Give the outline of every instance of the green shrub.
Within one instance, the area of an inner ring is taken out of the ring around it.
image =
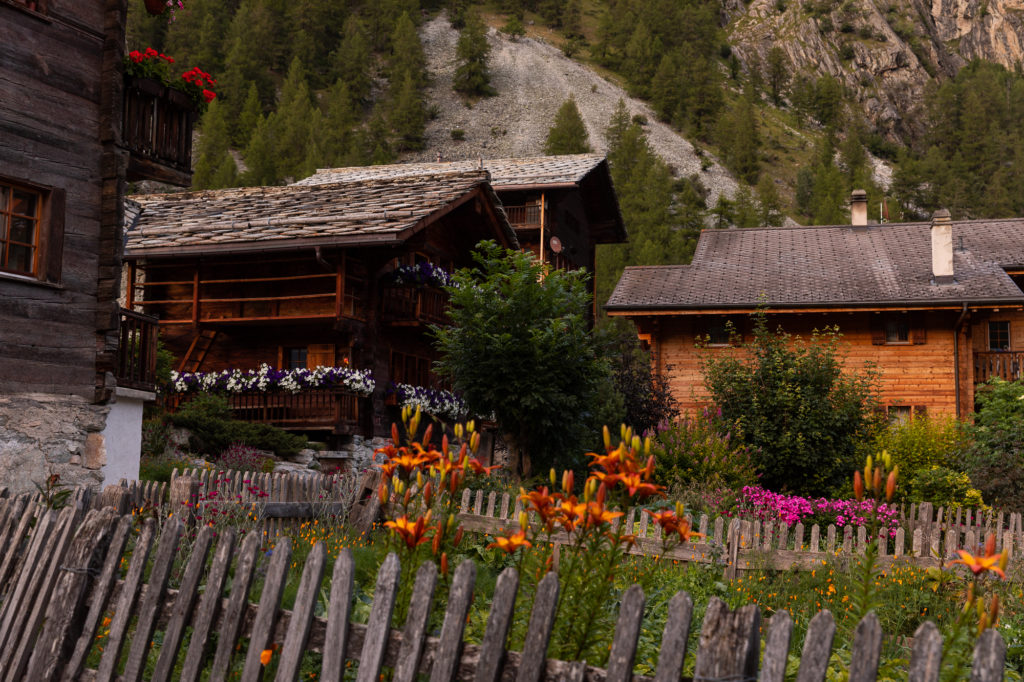
[[[140,466],[139,479],[160,482],[170,482],[174,468],[181,470],[191,466],[189,459],[183,456],[170,456],[160,455],[158,456],[143,456],[140,460]]]
[[[240,443],[263,450],[270,450],[280,457],[293,456],[306,446],[306,437],[292,434],[270,425],[249,423],[233,419],[226,398],[210,394],[201,394],[181,406],[177,412],[170,415],[169,419],[176,426],[188,429],[191,433],[189,444],[191,451],[217,457],[233,443]]]
[[[658,483],[667,486],[674,491],[689,488],[696,484],[714,489],[719,487],[737,490],[744,486],[757,484],[757,477],[754,450],[735,438],[734,429],[722,418],[720,413],[704,409],[700,415],[683,418],[669,425],[659,426],[654,447],[657,463],[655,476]]]
[[[893,423],[879,433],[874,443],[875,452],[887,451],[908,479],[916,471],[934,466],[949,467],[957,470],[957,462],[971,441],[968,434],[961,423],[953,417],[938,416],[934,417],[917,417],[912,420]]]
[[[942,466],[933,465],[926,468],[917,469],[908,480],[909,500],[913,502],[930,502],[937,506],[943,506],[948,509],[965,508],[977,509],[984,506],[981,492],[971,487],[971,481],[968,475]]]
[[[1024,386],[1019,382],[1009,382],[996,378],[979,387],[976,396],[976,410],[974,424],[968,428],[974,442],[967,450],[964,460],[964,466],[972,481],[990,505],[1017,510],[1024,508]]]

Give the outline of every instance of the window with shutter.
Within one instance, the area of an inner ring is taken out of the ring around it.
[[[54,283],[60,280],[63,245],[65,190],[37,186],[0,177],[0,272]]]

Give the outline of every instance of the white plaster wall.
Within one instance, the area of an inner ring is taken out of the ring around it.
[[[143,410],[144,403],[154,398],[152,393],[122,388],[117,388],[116,393],[116,401],[111,404],[103,434],[105,451],[105,462],[102,468],[103,486],[117,483],[120,479],[137,480],[139,476],[142,432]]]

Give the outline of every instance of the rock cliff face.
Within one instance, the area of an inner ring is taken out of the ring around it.
[[[794,73],[810,76],[831,75],[839,79],[861,105],[869,121],[893,140],[903,140],[916,132],[916,112],[922,104],[926,86],[932,81],[948,79],[975,57],[1015,68],[1024,60],[1024,0],[795,0],[723,0],[723,18],[728,21],[729,40],[746,69],[757,63],[766,64],[769,51],[777,45],[785,51]]]

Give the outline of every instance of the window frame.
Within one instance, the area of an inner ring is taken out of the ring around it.
[[[901,316],[899,317],[892,317],[884,320],[883,328],[883,332],[885,340],[885,345],[912,345],[912,331],[910,321]],[[891,329],[895,332],[892,336],[890,333]],[[900,340],[900,336],[906,337]]]
[[[1008,320],[989,320],[987,326],[987,343],[989,352],[1009,352],[1012,348],[1011,322]],[[1006,345],[1001,347],[995,347],[993,344],[993,325],[1005,325]]]
[[[740,332],[733,318],[729,317],[721,317],[706,325],[704,329],[704,337],[707,341],[706,346],[710,348],[726,348],[733,347],[737,345],[736,341],[741,338]]]
[[[62,267],[66,193],[62,188],[50,187],[7,176],[0,176],[0,183],[12,196],[15,191],[33,193],[37,198],[37,206],[32,244],[33,252],[31,273],[7,267],[7,254],[11,241],[8,237],[13,210],[0,210],[0,277],[10,280],[53,285],[59,284]]]

